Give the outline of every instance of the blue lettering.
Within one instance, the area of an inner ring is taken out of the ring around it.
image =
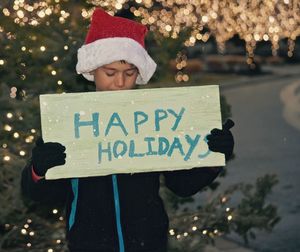
[[[138,125],[140,125],[144,123],[148,120],[148,115],[145,113],[141,111],[138,111],[134,112],[134,119],[135,133],[138,134]],[[143,116],[144,118],[140,120],[138,120],[138,116]]]
[[[211,151],[208,149],[206,153],[202,154],[200,154],[197,156],[201,159],[203,159],[209,155]],[[204,137],[204,141],[207,143],[208,142],[207,137],[209,134],[208,134]]]
[[[192,139],[189,135],[185,135],[185,138],[188,143],[190,146],[188,151],[185,157],[184,156],[184,160],[187,161],[189,158],[190,160],[190,157],[198,142],[199,142],[200,136],[198,133],[195,138],[196,139]]]
[[[128,148],[126,143],[124,141],[118,140],[114,143],[113,149],[113,153],[115,158],[119,158],[117,157],[122,156],[120,157],[124,156],[127,151]],[[117,149],[118,151],[118,146],[121,146],[122,145],[121,149],[122,148],[118,153]]]
[[[146,154],[144,153],[135,153],[135,144],[134,140],[130,140],[129,149],[129,157],[133,158],[134,157],[142,157]]]
[[[160,121],[168,117],[168,115],[166,111],[162,109],[159,109],[155,110],[155,130],[158,131],[160,130]]]
[[[180,121],[182,118],[183,112],[184,114],[185,109],[186,108],[182,107],[180,112],[181,113],[177,114],[176,113],[174,110],[170,109],[167,110],[169,113],[173,115],[176,119],[174,124],[172,128],[170,128],[174,131],[176,130],[178,126]]]
[[[107,150],[102,148],[102,144],[101,141],[98,145],[98,163],[101,163],[102,159],[102,153],[107,153],[108,155],[108,160],[110,161],[112,160],[111,145],[109,141]]]
[[[175,148],[179,148],[178,149],[183,157],[185,155],[183,151],[182,145],[178,137],[174,137],[174,140],[169,150],[167,155],[170,157],[172,155]]]
[[[148,142],[148,153],[147,151],[146,155],[157,155],[157,151],[153,151],[152,149],[152,145],[151,142],[155,141],[155,138],[153,137],[145,137],[144,140]]]
[[[169,144],[170,146],[168,139],[164,137],[159,137],[158,140],[159,144],[158,153],[159,155],[163,155],[166,154],[169,148]]]
[[[105,132],[105,136],[107,136],[112,126],[116,126],[120,127],[126,137],[128,134],[128,133],[125,128],[124,124],[122,122],[118,113],[116,112],[115,111],[112,115],[108,124]],[[115,118],[117,122],[114,122]]]
[[[74,122],[75,138],[80,138],[79,129],[79,127],[84,126],[93,126],[93,134],[95,137],[99,136],[99,125],[98,121],[99,117],[99,113],[93,113],[92,116],[92,121],[80,121],[80,115],[79,113],[75,113],[74,116]]]

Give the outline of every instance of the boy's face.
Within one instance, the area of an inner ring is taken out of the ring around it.
[[[96,88],[96,91],[104,91],[123,90],[132,89],[135,85],[138,74],[138,70],[135,66],[124,61],[117,61],[112,63],[102,66],[93,71]]]

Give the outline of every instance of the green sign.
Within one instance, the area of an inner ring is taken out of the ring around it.
[[[44,142],[59,142],[66,147],[66,164],[52,168],[46,173],[46,179],[56,179],[63,178],[97,176],[121,173],[131,173],[172,170],[190,169],[196,167],[225,166],[225,159],[223,154],[209,151],[206,141],[206,137],[212,128],[221,128],[221,121],[219,88],[216,84],[211,86],[170,88],[95,92],[41,95],[40,99],[41,119]]]

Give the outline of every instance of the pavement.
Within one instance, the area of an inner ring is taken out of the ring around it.
[[[237,77],[237,80],[230,80],[220,83],[220,89],[226,90],[227,89],[236,88],[245,85],[253,85],[267,81],[280,78],[284,78],[292,76],[300,75],[300,64],[294,64],[290,65],[288,69],[286,68],[283,69],[281,66],[264,66],[263,71],[269,73],[263,75],[245,76]],[[225,237],[219,237],[215,239],[215,245],[208,245],[205,247],[204,252],[254,252],[254,250],[245,246],[244,245],[231,240]]]
[[[237,243],[229,240],[225,238],[220,237],[215,239],[215,244],[214,246],[210,245],[208,245],[205,247],[204,252],[255,252],[252,249],[244,247],[244,246]]]

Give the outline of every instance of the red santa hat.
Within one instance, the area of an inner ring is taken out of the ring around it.
[[[112,16],[105,12],[104,10],[97,8],[93,13],[90,27],[84,44],[78,51],[78,61],[76,67],[77,72],[85,77],[88,81],[94,81],[94,76],[90,72],[104,65],[123,60],[134,65],[138,68],[139,72],[136,82],[138,84],[146,84],[155,72],[156,64],[146,51],[144,41],[145,36],[148,31],[147,27],[141,24],[125,18]]]

